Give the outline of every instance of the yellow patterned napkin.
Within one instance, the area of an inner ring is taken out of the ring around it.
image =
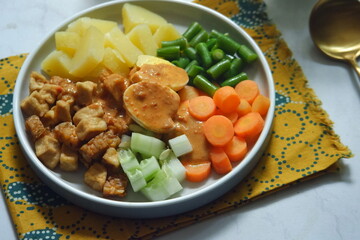
[[[15,56],[0,60],[0,124],[1,128],[0,139],[0,181],[12,218],[20,239],[134,239],[149,239],[230,210],[280,189],[324,173],[336,171],[337,167],[337,161],[342,158],[348,158],[352,156],[350,150],[342,144],[332,128],[332,124],[327,115],[322,109],[319,101],[312,90],[306,87],[307,82],[299,66],[274,25],[268,20],[263,1],[233,0],[203,0],[198,2],[223,13],[245,29],[252,36],[262,49],[270,65],[275,82],[276,90],[276,110],[271,142],[257,165],[249,175],[232,190],[217,200],[196,210],[181,215],[157,219],[141,220],[133,220],[103,216],[75,206],[56,194],[38,179],[27,163],[21,152],[15,131],[12,116],[12,96],[16,77],[26,55]]]

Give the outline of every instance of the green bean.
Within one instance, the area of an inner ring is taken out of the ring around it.
[[[188,65],[190,61],[189,58],[185,57],[179,57],[181,58],[172,61],[172,63],[179,67],[183,68],[183,69]]]
[[[216,80],[224,73],[230,69],[231,63],[228,59],[224,59],[215,64],[208,69],[207,72],[212,78]]]
[[[203,42],[205,43],[208,39],[209,36],[208,35],[207,31],[205,31],[204,29],[202,30],[198,33],[189,41],[189,45],[193,47],[195,47],[198,43]]]
[[[229,70],[223,74],[222,78],[226,79],[230,78],[240,73],[243,69],[245,65],[244,61],[240,58],[235,58],[231,60],[231,64]]]
[[[225,55],[224,51],[218,48],[214,49],[210,52],[211,54],[212,59],[216,62],[217,62],[221,60],[225,57]]]
[[[189,41],[197,34],[202,30],[203,30],[203,27],[197,22],[193,22],[185,31],[183,34],[183,38],[184,37]]]
[[[241,57],[248,63],[250,63],[254,61],[258,58],[258,55],[252,50],[245,45],[241,45],[237,50],[237,54]]]
[[[169,60],[175,60],[179,58],[180,56],[180,46],[168,46],[170,47],[165,47],[157,49],[157,56]]]
[[[210,52],[212,50],[215,45],[216,47],[217,41],[217,39],[213,38],[209,38],[206,42],[206,44]]]
[[[228,36],[222,34],[217,38],[218,42],[218,47],[226,52],[226,53],[231,54],[235,54],[237,50],[238,50],[241,45],[237,42]]]
[[[193,65],[199,65],[199,62],[197,60],[193,60],[185,67],[185,71],[187,71],[188,72],[190,67]]]
[[[182,50],[186,48],[188,44],[187,39],[184,37],[179,38],[174,40],[168,41],[162,41],[161,43],[161,47],[178,46],[180,46],[181,51]]]
[[[216,86],[212,83],[205,77],[202,75],[198,75],[194,78],[193,82],[194,86],[211,96],[213,96],[213,95],[218,88],[217,86]]]
[[[239,74],[226,80],[219,85],[224,86],[230,86],[234,87],[240,82],[244,80],[248,79],[248,77],[246,73],[243,72]]]
[[[200,43],[196,45],[196,50],[199,56],[202,67],[203,65],[206,68],[210,67],[212,63],[212,59],[209,50],[208,50],[205,42],[200,42]]]
[[[191,47],[188,47],[184,49],[184,53],[189,59],[196,60],[198,59],[197,52],[195,48]]]
[[[210,38],[217,38],[221,35],[223,34],[219,32],[213,29],[214,30],[211,30],[210,34]]]
[[[204,73],[204,68],[200,67],[202,66],[197,65],[193,64],[195,65],[191,65],[187,70],[187,72],[190,78],[193,78],[197,76],[197,75],[202,73],[203,71]]]

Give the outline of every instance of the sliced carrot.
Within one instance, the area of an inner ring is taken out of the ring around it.
[[[211,163],[210,161],[197,163],[193,163],[190,161],[182,161],[182,163],[186,170],[186,178],[188,181],[195,182],[200,182],[208,178],[211,172]]]
[[[232,170],[232,166],[230,161],[228,157],[223,148],[219,147],[211,147],[210,152],[210,157],[213,169],[219,174],[225,174],[231,171]]]
[[[199,120],[203,121],[207,120],[210,116],[214,115],[214,114],[216,110],[216,106],[212,98],[208,96],[199,96],[189,100],[189,113],[195,118]]]
[[[246,80],[242,81],[235,86],[235,90],[241,98],[247,100],[251,105],[254,100],[259,94],[259,88],[256,82],[252,80]]]
[[[232,123],[229,119],[224,116],[220,115],[215,115],[211,117],[206,121],[205,122],[203,127],[204,131],[204,134],[207,140],[214,146],[216,146],[221,147],[226,145],[232,138],[234,134],[234,128]]]
[[[252,137],[258,135],[262,130],[264,126],[264,121],[260,114],[257,112],[251,112],[242,117],[235,123],[234,128],[236,135],[243,137]]]
[[[252,111],[255,112],[259,112],[262,117],[265,117],[268,111],[270,105],[270,101],[268,97],[265,96],[260,94],[255,99],[252,104]]]
[[[216,109],[215,115],[222,115],[226,117],[234,124],[235,124],[235,123],[238,119],[238,114],[237,112],[225,113],[219,109]]]
[[[224,150],[226,154],[231,161],[239,161],[243,159],[247,152],[247,144],[246,140],[242,137],[236,136],[234,136],[230,142],[224,147]]]
[[[238,117],[239,117],[243,116],[252,111],[252,107],[247,100],[243,99],[241,99],[240,103],[237,108]]]
[[[215,91],[213,97],[215,104],[219,109],[225,113],[235,112],[240,102],[240,98],[239,96],[233,87],[228,86],[224,86]]]
[[[186,100],[189,100],[195,97],[200,96],[200,94],[197,88],[187,85],[180,90],[178,92],[180,98],[180,102],[182,102]]]

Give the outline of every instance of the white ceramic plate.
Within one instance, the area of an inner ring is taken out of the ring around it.
[[[222,32],[227,32],[235,39],[248,45],[261,57],[246,70],[249,76],[259,84],[261,92],[270,98],[271,104],[265,123],[265,127],[257,142],[244,159],[231,172],[224,176],[213,174],[207,181],[200,183],[185,183],[183,191],[170,199],[156,202],[149,202],[140,194],[129,192],[127,197],[120,201],[105,199],[98,193],[86,186],[83,181],[83,175],[81,171],[74,173],[66,173],[57,170],[53,171],[45,167],[35,155],[33,145],[25,130],[24,123],[24,117],[20,108],[20,103],[28,94],[29,75],[33,71],[40,71],[40,65],[43,59],[55,48],[54,39],[54,32],[64,30],[69,23],[80,17],[85,16],[115,21],[121,25],[121,12],[122,6],[126,1],[114,1],[93,7],[87,10],[83,11],[68,19],[46,37],[42,43],[27,58],[19,74],[14,91],[13,108],[15,127],[24,153],[33,169],[44,182],[55,191],[70,201],[85,208],[104,214],[121,217],[142,218],[152,218],[173,215],[197,208],[221,196],[241,181],[257,162],[266,145],[270,134],[274,111],[275,95],[272,76],[268,65],[262,53],[256,44],[247,33],[226,17],[210,9],[197,4],[171,0],[167,1],[130,1],[133,3],[144,7],[164,17],[169,22],[175,25],[181,33],[194,21],[198,21],[208,30],[215,29]]]

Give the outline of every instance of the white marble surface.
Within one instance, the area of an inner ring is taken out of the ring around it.
[[[279,240],[312,239],[360,239],[360,163],[357,158],[360,154],[360,125],[358,124],[360,116],[360,96],[359,79],[347,64],[331,60],[318,52],[311,41],[308,30],[308,20],[310,12],[316,0],[265,0],[268,6],[268,14],[278,26],[298,62],[309,80],[309,84],[314,90],[323,103],[323,108],[327,111],[334,123],[335,131],[340,135],[342,142],[350,147],[355,155],[354,159],[342,160],[343,168],[341,174],[324,176],[277,193],[217,217],[165,235],[159,239],[220,239],[224,240],[237,239],[275,239]],[[0,58],[32,51],[47,32],[55,27],[65,19],[78,11],[102,2],[98,0],[54,0],[50,1],[36,0],[16,0],[12,1],[0,0],[1,5],[0,22]],[[0,201],[0,225],[1,239],[11,240],[16,238],[2,195]]]

